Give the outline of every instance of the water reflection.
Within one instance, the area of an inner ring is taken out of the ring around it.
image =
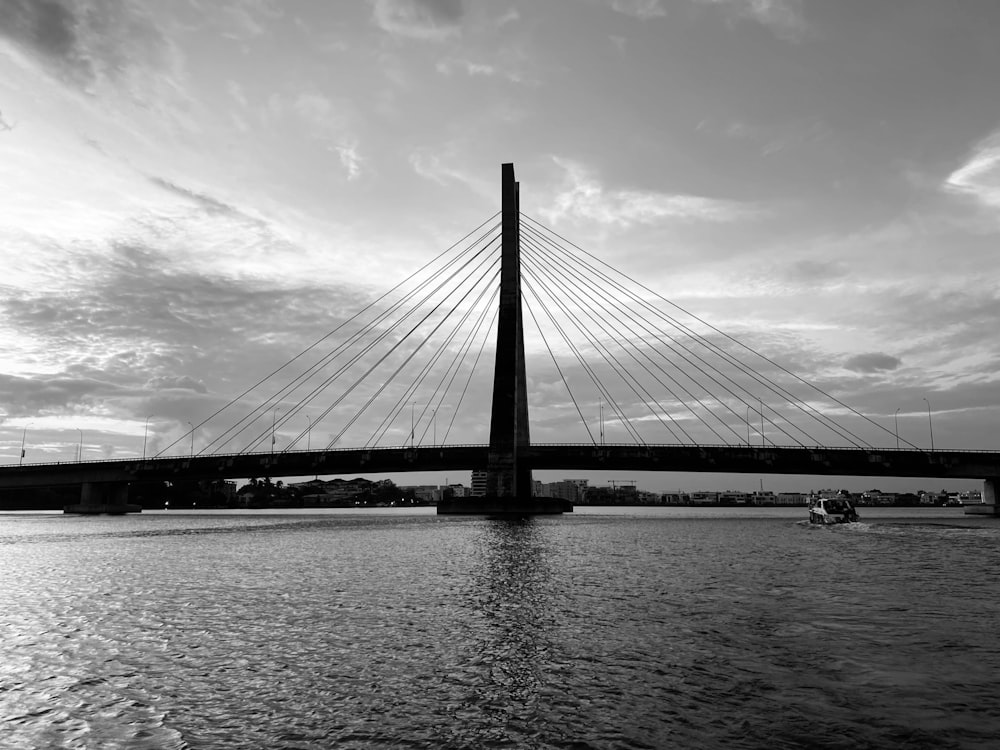
[[[475,700],[478,705],[476,739],[482,741],[515,740],[538,734],[541,697],[545,691],[545,668],[551,648],[552,628],[552,572],[550,567],[551,543],[543,523],[533,519],[519,520],[489,520],[474,541],[478,563],[472,572],[470,593],[484,629],[472,639],[476,653],[472,656],[481,680]]]

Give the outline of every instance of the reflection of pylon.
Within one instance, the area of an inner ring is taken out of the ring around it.
[[[520,236],[519,185],[515,179],[513,164],[502,164],[502,229],[500,293],[487,481],[487,495],[530,498],[532,489],[530,468],[519,464],[518,452],[530,446],[524,353],[520,277]]]

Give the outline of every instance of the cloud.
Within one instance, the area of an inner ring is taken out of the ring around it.
[[[253,347],[256,340],[267,334],[281,351],[294,350],[298,341],[308,341],[320,324],[315,318],[313,310],[330,307],[338,296],[353,300],[353,294],[343,290],[305,286],[280,288],[264,280],[235,280],[175,266],[170,253],[132,243],[118,242],[104,254],[87,253],[92,272],[82,284],[55,292],[40,290],[9,290],[0,301],[4,324],[32,342],[41,363],[45,352],[57,352],[60,371],[86,377],[99,372],[105,380],[141,386],[145,383],[186,383],[193,390],[203,389],[192,384],[207,382],[205,376],[186,372],[195,362],[200,368],[213,361],[222,368],[210,378],[241,376],[222,363],[230,349],[221,342],[232,341],[235,348]],[[95,335],[101,343],[94,348]]]
[[[897,369],[902,363],[900,359],[883,353],[863,353],[850,357],[844,364],[845,368],[852,371],[863,373],[872,373],[882,371],[889,371]]]
[[[840,279],[848,275],[850,271],[845,264],[838,261],[810,259],[803,259],[787,264],[787,276],[794,281],[807,284],[823,284],[835,279]]]
[[[0,412],[42,414],[71,423],[100,416],[110,420],[108,431],[129,434],[131,422],[154,413],[164,435],[190,421],[198,423],[254,381],[303,350],[336,324],[341,308],[353,312],[362,306],[365,295],[344,287],[325,285],[278,286],[265,279],[239,280],[204,274],[185,265],[177,265],[173,253],[147,245],[119,242],[104,252],[86,251],[89,272],[86,279],[64,290],[8,289],[0,297],[0,340],[13,340],[20,363],[17,375],[8,366],[0,376]],[[150,448],[161,445],[151,424]],[[207,426],[198,432],[198,441],[212,434]]]
[[[357,143],[341,143],[330,147],[338,156],[342,165],[346,171],[348,180],[354,180],[361,176],[364,159],[361,155]]]
[[[948,176],[944,186],[946,190],[971,196],[985,205],[993,207],[1000,206],[1000,131],[993,133],[974,147],[973,152],[965,164]]]
[[[144,386],[146,389],[158,391],[165,390],[188,390],[203,394],[209,391],[203,382],[194,378],[186,376],[158,376],[150,379]]]
[[[498,69],[493,65],[486,63],[478,63],[467,60],[448,58],[438,62],[436,68],[439,72],[446,75],[450,75],[456,71],[462,72],[471,77],[478,76],[494,76],[498,74]]]
[[[9,412],[43,413],[77,407],[88,398],[107,396],[114,393],[119,389],[112,385],[93,378],[76,378],[63,375],[52,377],[21,377],[0,373],[0,401]]]
[[[281,17],[284,11],[280,4],[271,0],[235,0],[220,8],[220,26],[224,29],[222,33],[224,37],[246,42],[264,35],[268,24]]]
[[[28,52],[52,74],[75,87],[93,94],[104,84],[119,90],[125,88],[132,97],[140,101],[147,101],[150,84],[148,72],[162,68],[170,72],[177,64],[172,47],[141,4],[108,0],[0,0],[0,34]]]
[[[451,75],[458,73],[471,77],[499,78],[515,84],[536,85],[538,81],[516,68],[521,67],[520,61],[508,60],[495,64],[451,57],[440,60],[436,65],[436,70],[443,75]]]
[[[173,194],[181,197],[193,203],[210,214],[238,216],[255,222],[259,221],[231,205],[204,193],[198,192],[178,185],[164,178],[153,176],[149,177],[151,183]]]
[[[802,0],[692,0],[698,4],[719,6],[734,18],[749,19],[757,22],[768,28],[778,37],[790,41],[799,41],[806,29],[806,25],[802,8]]]
[[[78,47],[77,20],[72,10],[53,0],[0,0],[0,33],[15,41],[19,42],[57,63],[70,64],[77,61]]]
[[[379,27],[393,35],[415,39],[431,41],[440,41],[458,34],[461,28],[461,22],[464,12],[462,0],[372,0],[374,21]]]
[[[349,180],[354,180],[361,176],[365,161],[358,138],[354,134],[353,124],[360,120],[359,112],[348,100],[334,99],[316,91],[302,91],[290,102],[281,97],[272,97],[269,104],[272,116],[280,116],[289,110],[304,124],[312,137],[322,142],[327,150],[336,155]]]
[[[610,6],[614,11],[635,17],[641,20],[647,20],[652,18],[663,17],[667,15],[666,11],[662,6],[660,0],[611,0]]]
[[[581,165],[555,157],[555,163],[565,171],[563,184],[554,197],[550,208],[542,210],[542,214],[551,222],[570,217],[624,227],[640,224],[652,224],[671,220],[717,222],[726,222],[753,216],[758,212],[750,206],[732,201],[709,198],[701,196],[621,189],[607,191],[592,173]]]

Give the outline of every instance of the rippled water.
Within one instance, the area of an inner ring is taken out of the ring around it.
[[[145,514],[128,518],[0,515],[0,746],[7,748],[813,748],[995,748],[1000,729],[1000,520],[965,518],[956,510],[911,511],[908,519],[868,510],[863,524],[823,529],[800,522],[801,510],[747,512],[669,509],[603,512],[588,508],[573,516],[518,523],[414,514],[241,515]]]

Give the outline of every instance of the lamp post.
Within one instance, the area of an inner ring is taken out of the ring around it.
[[[760,409],[761,425],[761,444],[763,448],[765,444],[764,419],[762,398],[759,398]]]
[[[896,449],[899,450],[899,445],[898,422],[898,414],[901,408],[896,408],[894,416],[895,431],[896,443]]]
[[[751,407],[748,403],[747,408],[747,414],[746,418],[747,430],[747,440],[748,448],[751,444],[751,430],[750,415]]]
[[[276,439],[275,435],[276,417],[276,413],[278,406],[275,406],[272,412],[272,425],[271,438],[272,436],[271,445],[271,453],[273,454],[275,449]]]
[[[25,446],[26,434],[27,428],[33,424],[29,422],[24,428],[22,434],[21,450],[20,452],[19,465],[23,464],[23,459],[25,455]]]
[[[411,448],[415,447],[414,446],[414,432],[415,428],[414,421],[414,412],[415,402],[411,402]]]
[[[147,440],[148,434],[148,427],[149,421],[153,415],[147,416],[145,421],[144,436],[142,457],[145,459],[146,455]]]
[[[934,449],[934,443],[932,422],[931,415],[931,410],[929,402],[927,398],[924,398],[924,400],[927,405],[927,409],[929,425],[931,448],[932,452]]]
[[[599,396],[599,410],[600,428],[599,432],[600,438],[600,443],[603,448],[605,442],[604,431],[603,404],[603,398]]]
[[[77,460],[79,462],[83,461],[82,460],[83,438],[83,432],[80,428],[76,428],[80,436],[80,442],[79,440]]]
[[[307,451],[311,451],[311,419],[309,415],[306,415],[307,419]],[[318,481],[318,470],[314,475],[314,480]]]
[[[437,445],[436,440],[436,409],[432,409],[432,439],[435,446]]]
[[[190,455],[193,456],[194,450],[194,437],[195,429],[193,425],[190,421],[187,421],[190,427],[191,443],[191,448]]]

